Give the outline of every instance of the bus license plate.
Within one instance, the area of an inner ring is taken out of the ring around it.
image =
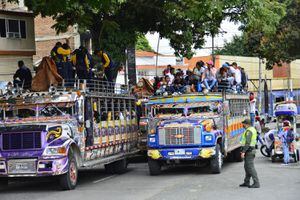
[[[16,170],[23,170],[21,171],[25,170],[28,170],[29,169],[28,164],[29,163],[16,163]]]
[[[175,149],[174,152],[175,155],[185,155],[185,150],[183,149]]]

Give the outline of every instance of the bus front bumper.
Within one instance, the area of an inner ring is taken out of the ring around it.
[[[68,170],[68,158],[66,157],[61,157],[59,158],[53,158],[41,159],[33,158],[11,159],[0,159],[0,177],[32,177],[53,176],[65,174]]]
[[[158,149],[149,149],[147,153],[148,157],[155,160],[191,160],[208,159],[214,156],[215,154],[215,147],[210,147],[206,148],[182,148]]]

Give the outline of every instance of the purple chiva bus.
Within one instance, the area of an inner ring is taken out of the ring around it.
[[[32,92],[20,93],[8,92],[0,97],[0,185],[5,186],[11,178],[41,177],[50,176],[54,176],[58,178],[61,188],[67,190],[73,189],[77,186],[78,172],[80,169],[89,168],[96,166],[104,166],[109,173],[125,173],[127,166],[127,158],[137,152],[138,135],[135,108],[135,98],[128,93],[119,94],[116,85],[112,92],[107,91],[99,84],[92,84],[90,88],[82,83],[74,84],[74,88],[68,89],[58,88],[49,90],[49,92]]]

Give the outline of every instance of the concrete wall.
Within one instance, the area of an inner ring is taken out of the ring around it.
[[[165,66],[169,65],[169,64],[173,66],[176,65],[176,57],[174,56],[158,56],[158,65],[161,66]],[[136,57],[136,61],[137,65],[156,65],[156,56],[152,57]]]
[[[28,66],[32,71],[33,73],[32,66],[33,60],[32,56],[16,56],[0,55],[0,81],[12,81],[13,79],[13,75],[16,71],[18,68],[17,62],[20,60],[23,60],[26,66]]]

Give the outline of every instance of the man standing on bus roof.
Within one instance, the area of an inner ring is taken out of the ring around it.
[[[241,157],[244,158],[244,162],[245,176],[244,182],[240,185],[240,187],[259,188],[260,186],[259,180],[254,165],[254,161],[256,150],[255,151],[255,146],[257,142],[257,133],[256,129],[252,126],[251,127],[251,122],[249,119],[245,119],[242,123],[244,128],[246,129],[242,135],[241,141],[242,147]],[[252,178],[254,183],[250,186],[250,180],[252,176]]]

